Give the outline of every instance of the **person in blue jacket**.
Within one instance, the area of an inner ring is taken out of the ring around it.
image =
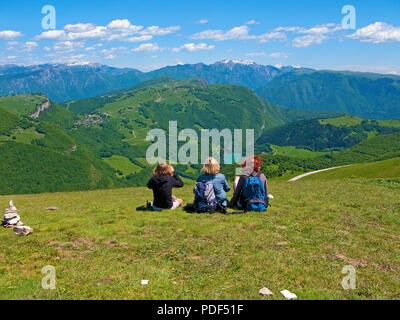
[[[203,166],[202,170],[204,173],[198,177],[197,182],[211,182],[213,185],[216,198],[220,210],[225,210],[228,205],[227,195],[226,193],[231,189],[224,175],[220,173],[220,166],[217,160],[212,157],[208,158]]]

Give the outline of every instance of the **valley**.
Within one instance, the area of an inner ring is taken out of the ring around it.
[[[113,91],[94,98],[70,101],[60,105],[47,99],[45,95],[20,95],[0,98],[0,111],[2,115],[0,123],[0,152],[3,165],[0,171],[0,194],[82,190],[136,186],[144,186],[153,168],[145,161],[146,151],[151,143],[145,139],[150,129],[161,129],[168,133],[170,119],[177,121],[178,129],[192,128],[199,132],[203,129],[240,129],[255,128],[256,143],[255,151],[262,155],[266,163],[265,174],[271,179],[337,166],[388,159],[399,156],[400,132],[400,120],[369,120],[354,116],[322,111],[306,111],[281,108],[261,98],[248,88],[232,85],[210,85],[202,79],[176,80],[168,77],[143,82],[129,89]],[[201,165],[176,165],[176,170],[188,182],[196,180]],[[223,172],[231,179],[235,165],[223,166]],[[10,176],[9,171],[25,169],[18,177]],[[37,117],[32,115],[45,103],[48,108],[43,108]],[[58,176],[64,183],[53,183]],[[25,181],[31,181],[27,189]],[[36,168],[33,172],[27,168]]]

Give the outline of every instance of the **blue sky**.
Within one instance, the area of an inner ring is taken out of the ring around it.
[[[12,2],[0,4],[0,64],[79,63],[96,62],[119,67],[131,67],[146,71],[169,65],[184,63],[212,63],[225,59],[251,60],[261,64],[301,66],[322,69],[353,70],[400,74],[400,0],[373,1],[369,0],[327,1],[316,0],[244,1],[143,0],[139,1],[116,0],[58,1],[16,0]],[[352,5],[356,10],[356,30],[343,29],[341,21],[344,16],[341,12],[343,5]],[[56,11],[56,30],[42,29],[42,8],[46,5],[52,5]]]

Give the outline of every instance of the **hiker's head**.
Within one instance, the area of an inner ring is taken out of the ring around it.
[[[173,176],[174,172],[174,168],[170,165],[166,163],[160,163],[153,171],[153,176],[161,177],[162,176]]]
[[[207,159],[203,166],[202,171],[207,174],[210,175],[214,175],[220,172],[220,166],[217,160],[211,157]]]
[[[263,162],[260,156],[251,156],[245,159],[245,160],[241,166],[243,169],[243,171],[246,171],[246,169],[250,169],[250,171],[260,172],[262,163]],[[254,170],[251,170],[252,169]]]

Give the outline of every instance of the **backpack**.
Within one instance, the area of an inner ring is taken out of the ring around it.
[[[194,205],[194,210],[199,213],[214,213],[217,208],[217,202],[214,190],[214,185],[210,182],[197,182],[195,187],[193,191],[195,195]]]
[[[266,197],[266,191],[262,182],[260,178],[260,173],[256,176],[251,176],[247,178],[244,184],[241,196],[242,208],[246,211],[252,211],[263,212],[267,210],[268,204],[268,197]]]

